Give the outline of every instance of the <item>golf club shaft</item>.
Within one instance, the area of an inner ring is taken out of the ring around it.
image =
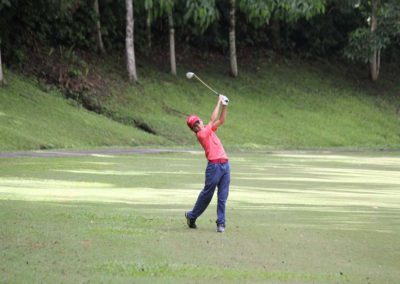
[[[194,77],[196,77],[196,79],[197,79],[205,86],[210,90],[216,95],[219,96],[219,93],[213,89],[203,81],[195,74],[194,73]]]

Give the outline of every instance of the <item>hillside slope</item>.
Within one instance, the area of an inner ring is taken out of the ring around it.
[[[89,148],[103,146],[131,146],[155,144],[160,145],[169,145],[169,142],[161,137],[149,134],[132,127],[126,126],[84,109],[71,100],[65,100],[58,91],[43,92],[33,80],[7,72],[8,85],[0,90],[0,151],[9,151],[35,149],[66,148]]]
[[[133,119],[144,122],[156,133],[178,144],[193,143],[193,135],[188,131],[184,121],[186,114],[195,113],[207,121],[217,99],[198,82],[184,78],[186,71],[193,71],[214,88],[231,98],[227,121],[218,133],[226,146],[244,148],[318,148],[322,147],[369,148],[400,148],[400,118],[395,110],[400,104],[400,87],[395,81],[382,78],[380,82],[372,84],[365,77],[365,82],[360,82],[360,74],[353,74],[342,66],[331,66],[324,63],[312,65],[304,62],[290,62],[279,64],[258,61],[249,63],[236,80],[226,75],[226,66],[216,61],[193,68],[188,65],[180,70],[177,77],[149,68],[142,68],[140,86],[121,84],[124,78],[116,73],[108,83],[112,88],[112,95],[100,97],[97,102],[110,115],[126,121]]]
[[[321,64],[313,65],[302,62],[287,62],[283,64],[256,61],[242,70],[239,78],[233,79],[226,75],[225,66],[219,63],[199,65],[193,69],[188,66],[178,70],[179,75],[174,77],[153,67],[139,67],[140,84],[133,86],[126,83],[120,62],[113,62],[109,59],[97,65],[96,71],[105,81],[108,90],[106,95],[93,95],[91,101],[102,115],[89,112],[65,99],[57,91],[43,92],[32,80],[8,72],[8,86],[0,90],[0,151],[47,148],[84,148],[108,146],[120,146],[155,145],[161,146],[184,145],[196,146],[195,139],[185,124],[186,114],[196,113],[207,122],[217,98],[196,81],[189,81],[184,76],[186,71],[194,71],[208,83],[231,99],[226,123],[218,132],[225,146],[230,148],[263,149],[366,148],[400,148],[400,120],[396,110],[400,102],[399,96],[400,88],[395,82],[383,79],[376,85],[350,78],[347,70]]]

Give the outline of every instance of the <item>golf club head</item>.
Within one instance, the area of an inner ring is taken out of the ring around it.
[[[186,75],[187,79],[192,79],[194,77],[194,73],[192,72],[187,72]]]

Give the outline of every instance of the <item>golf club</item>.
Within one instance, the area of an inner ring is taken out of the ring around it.
[[[192,79],[193,77],[200,81],[203,85],[213,92],[215,95],[219,96],[219,93],[213,89],[197,76],[195,73],[191,72],[187,72],[186,75],[186,76],[188,79]]]

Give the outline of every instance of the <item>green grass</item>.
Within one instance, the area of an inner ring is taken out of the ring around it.
[[[193,143],[193,137],[187,130],[184,121],[186,114],[197,113],[207,122],[217,99],[198,82],[186,79],[184,75],[187,70],[195,71],[208,83],[228,96],[231,100],[226,124],[219,134],[225,145],[237,148],[263,149],[301,148],[394,148],[398,149],[400,145],[400,122],[395,110],[400,103],[398,95],[399,89],[397,84],[383,78],[375,85],[368,82],[358,82],[357,76],[350,76],[351,69],[347,70],[339,65],[329,68],[322,64],[314,66],[306,62],[292,62],[280,65],[259,60],[242,71],[238,78],[233,79],[226,75],[226,67],[220,61],[194,70],[189,66],[180,68],[178,78],[156,71],[151,67],[143,68],[140,87],[132,87],[119,84],[112,96],[99,101],[111,113],[124,117],[131,117],[146,122],[159,134],[178,144]],[[124,79],[116,74],[113,81],[120,82]]]
[[[215,232],[216,199],[198,221],[198,230],[191,230],[186,227],[182,212],[191,208],[204,181],[204,160],[202,152],[189,153],[130,155],[93,155],[85,157],[43,158],[0,158],[0,249],[1,253],[0,282],[60,282],[67,283],[90,282],[135,283],[205,283],[397,283],[399,278],[400,254],[397,248],[400,232],[399,153],[353,153],[283,152],[235,153],[231,155],[232,183],[227,209],[227,230],[223,235]]]
[[[158,145],[170,145],[168,141],[161,137],[148,134],[135,128],[118,123],[97,114],[90,112],[78,106],[73,101],[64,99],[58,91],[43,92],[33,80],[7,72],[8,87],[0,88],[0,151],[8,151],[34,149],[69,148],[89,148],[103,146],[132,146],[157,144]]]
[[[197,81],[187,80],[184,75],[187,70],[195,71],[208,83],[231,98],[226,124],[218,133],[226,147],[244,149],[317,149],[322,148],[371,149],[398,149],[400,145],[400,122],[396,109],[400,104],[399,87],[395,82],[383,77],[376,85],[359,79],[363,76],[351,74],[353,69],[325,62],[313,64],[305,61],[288,61],[282,65],[261,60],[244,62],[239,78],[233,79],[226,75],[226,66],[220,60],[201,66],[180,64],[179,75],[174,77],[147,64],[139,68],[140,84],[133,86],[126,83],[125,76],[120,67],[124,64],[113,58],[104,60],[96,65],[96,71],[105,81],[109,93],[93,97],[93,101],[100,107],[107,118],[86,111],[65,100],[56,91],[42,92],[32,80],[7,72],[8,87],[0,89],[0,151],[6,151],[45,148],[87,148],[111,146],[163,145],[195,146],[196,140],[185,124],[185,115],[195,112],[207,122],[217,99]],[[134,126],[143,123],[154,131],[157,135],[150,135]]]

